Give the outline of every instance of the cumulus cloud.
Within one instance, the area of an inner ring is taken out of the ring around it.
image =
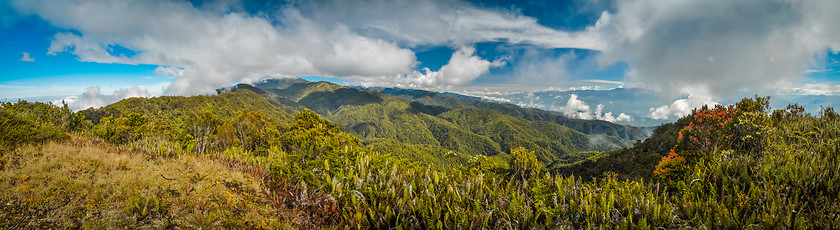
[[[60,104],[62,100],[67,104],[69,108],[76,111],[92,107],[97,108],[104,106],[123,99],[135,97],[150,97],[151,95],[148,90],[141,89],[138,85],[133,87],[115,90],[112,94],[101,94],[99,86],[94,86],[87,88],[86,92],[76,96],[71,96],[55,102],[53,104]]]
[[[30,53],[26,52],[22,52],[22,58],[18,60],[28,62],[34,62],[35,60],[34,58],[30,57]]]
[[[513,74],[529,82],[565,81],[568,76],[568,57],[527,59],[481,58],[476,55],[475,44],[481,42],[498,42],[542,49],[565,48],[599,50],[598,63],[603,67],[620,62],[626,63],[630,70],[623,81],[589,81],[595,83],[616,84],[657,89],[664,92],[663,97],[674,98],[684,95],[694,98],[719,99],[748,91],[761,94],[768,90],[790,89],[797,77],[814,68],[815,58],[822,59],[826,50],[840,51],[839,1],[727,1],[711,2],[699,0],[670,1],[664,0],[618,1],[593,24],[578,31],[564,31],[548,27],[516,10],[479,8],[465,1],[424,0],[318,1],[292,1],[263,12],[248,13],[235,0],[195,4],[181,0],[145,1],[136,0],[116,1],[89,0],[67,1],[12,0],[10,5],[21,15],[34,14],[64,31],[53,36],[48,54],[71,53],[83,61],[106,63],[147,64],[161,66],[154,71],[157,75],[173,77],[164,94],[187,95],[207,93],[235,82],[251,82],[270,77],[314,76],[341,77],[368,84],[414,87],[445,87],[469,84],[494,68],[512,62]],[[438,70],[419,69],[413,48],[448,46],[456,49],[448,63]],[[660,110],[656,117],[670,116],[684,110],[673,103]],[[605,113],[596,116],[590,107],[590,119],[619,119],[623,116]],[[114,54],[115,45],[130,50],[132,55]]]
[[[19,13],[37,15],[57,27],[73,30],[54,35],[47,54],[72,53],[82,61],[106,63],[146,64],[162,66],[155,73],[175,78],[165,93],[179,95],[210,93],[213,89],[237,82],[251,82],[270,77],[310,76],[368,78],[372,81],[403,82],[424,85],[451,85],[466,84],[487,72],[487,68],[502,65],[503,61],[487,61],[475,56],[470,44],[489,41],[530,44],[552,48],[602,49],[604,45],[595,31],[598,25],[580,32],[564,32],[540,25],[535,19],[514,11],[480,9],[468,3],[459,1],[302,1],[279,6],[277,10],[252,14],[242,11],[233,4],[205,4],[198,6],[185,1],[107,1],[89,0],[56,2],[52,1],[12,0],[12,4]],[[429,70],[415,71],[417,63],[414,52],[407,47],[445,45],[460,48],[446,67],[436,71]],[[111,46],[120,46],[137,53],[129,56],[110,53]]]
[[[594,110],[595,119],[608,121],[611,122],[628,122],[632,121],[632,117],[624,113],[621,113],[617,116],[613,116],[612,112],[607,112],[602,114],[603,109],[604,105],[602,104],[597,104],[595,112]]]
[[[605,23],[598,23],[578,32],[570,32],[557,30],[541,25],[535,18],[523,16],[520,12],[500,9],[481,9],[463,1],[429,0],[405,1],[390,1],[384,0],[358,1],[327,0],[326,2],[316,1],[302,1],[297,5],[314,20],[327,24],[346,24],[365,35],[393,40],[408,46],[462,44],[491,41],[500,41],[518,44],[531,44],[547,48],[572,48],[602,50],[606,45],[598,32]],[[603,20],[609,20],[608,14]]]
[[[625,81],[635,85],[661,90],[667,98],[687,94],[699,97],[710,97],[719,98],[736,95],[745,91],[752,93],[767,93],[779,88],[789,87],[797,78],[814,65],[814,57],[824,57],[827,49],[840,50],[840,27],[835,26],[840,19],[840,2],[834,1],[675,1],[642,0],[638,1],[618,1],[615,14],[608,14],[611,20],[604,20],[608,25],[599,28],[608,44],[600,58],[601,65],[607,65],[617,62],[626,62],[632,70]],[[666,110],[683,111],[669,107],[656,114],[664,116]],[[702,96],[699,92],[709,93]]]
[[[492,62],[486,60],[474,55],[476,49],[472,47],[460,47],[452,56],[447,64],[441,67],[439,71],[432,71],[425,67],[423,73],[415,72],[406,76],[406,79],[411,83],[426,86],[443,86],[462,85],[470,82],[482,75],[488,72],[491,67],[498,67],[505,64],[504,59],[498,59]]]
[[[235,82],[253,81],[268,77],[318,75],[325,76],[344,76],[351,75],[368,76],[387,75],[410,72],[416,63],[414,53],[391,42],[362,36],[341,25],[321,25],[304,17],[294,9],[284,9],[278,16],[283,23],[274,24],[269,18],[237,12],[221,13],[199,9],[187,2],[177,1],[14,1],[14,5],[19,11],[36,14],[58,27],[73,29],[79,33],[67,32],[56,34],[49,49],[49,54],[71,52],[83,61],[107,63],[148,64],[166,66],[156,72],[174,76],[174,82],[167,90],[167,94],[186,95],[212,92],[216,88]],[[138,53],[129,57],[122,55],[114,55],[108,52],[111,45],[118,45]]]
[[[570,117],[582,119],[592,119],[592,114],[590,111],[590,106],[583,101],[577,99],[578,95],[572,94],[564,107],[560,107],[560,111],[565,115]]]
[[[569,99],[564,106],[561,107],[557,110],[561,112],[566,116],[581,119],[594,119],[603,120],[611,122],[629,122],[633,120],[630,116],[624,113],[614,116],[612,112],[603,113],[604,104],[598,104],[593,112],[590,106],[582,100],[579,100],[577,94],[571,94]]]
[[[365,86],[369,86],[389,84],[389,86],[406,87],[422,87],[443,88],[452,86],[463,85],[473,81],[480,76],[488,72],[490,68],[502,66],[506,64],[505,59],[498,59],[491,62],[474,55],[475,51],[475,47],[462,46],[453,54],[448,63],[443,66],[437,71],[433,71],[427,68],[423,68],[423,72],[417,71],[408,74],[404,74],[393,76],[382,76],[377,78],[371,77],[356,77],[352,79],[354,84]]]
[[[694,96],[690,96],[684,99],[679,99],[675,101],[669,105],[664,105],[657,108],[649,108],[651,118],[659,120],[664,120],[669,119],[672,115],[676,117],[681,117],[686,115],[690,113],[693,109],[701,107],[705,104],[711,106],[719,103],[712,101],[712,98],[705,98]]]

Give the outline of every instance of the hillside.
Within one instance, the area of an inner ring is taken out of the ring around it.
[[[0,226],[7,228],[152,228],[229,229],[372,228],[467,229],[597,228],[620,229],[679,228],[764,229],[828,229],[840,224],[840,185],[840,149],[840,116],[830,106],[814,117],[795,105],[770,111],[768,98],[745,99],[731,106],[702,107],[674,124],[659,128],[651,138],[628,149],[595,159],[594,178],[572,177],[549,171],[565,167],[547,167],[538,160],[537,151],[518,145],[504,156],[471,155],[462,163],[453,164],[451,153],[416,159],[445,161],[448,167],[434,167],[362,145],[359,139],[307,109],[285,121],[281,112],[266,112],[241,107],[272,104],[251,91],[242,90],[215,96],[180,97],[131,100],[112,107],[86,112],[94,114],[112,114],[96,123],[64,107],[29,102],[3,103],[0,109]],[[531,133],[519,129],[543,127],[558,135],[547,138],[571,139],[587,136],[549,123],[535,123],[488,111],[465,109],[445,112],[432,116],[456,127],[468,123],[469,132],[490,140],[512,138],[508,143],[541,148],[542,131]],[[216,112],[200,104],[228,100],[253,104],[230,104]],[[155,111],[125,106],[128,102],[162,109]],[[410,151],[428,150],[425,145],[406,145]],[[498,132],[520,132],[511,138]],[[402,111],[408,111],[412,106],[398,103]],[[193,130],[181,134],[177,129]],[[467,147],[475,143],[456,143]]]
[[[293,117],[284,111],[291,109],[285,106],[273,104],[252,91],[244,90],[242,91],[221,94],[217,96],[207,96],[201,95],[189,97],[177,96],[164,96],[152,98],[129,98],[98,109],[89,108],[78,112],[95,124],[99,122],[101,118],[112,116],[119,117],[133,113],[137,113],[145,116],[149,119],[164,122],[174,119],[192,117],[207,111],[211,111],[217,116],[224,118],[235,117],[240,110],[245,109],[262,111],[272,120],[275,125],[282,126],[289,123]]]
[[[116,147],[90,138],[74,137],[68,141],[25,147],[3,154],[2,158],[14,162],[0,168],[0,190],[3,194],[0,198],[4,205],[0,205],[0,226],[10,229],[121,228],[125,227],[162,229],[173,228],[203,229],[212,228],[291,228],[288,224],[276,221],[277,210],[266,196],[261,196],[262,178],[219,161],[194,155],[183,155],[179,158],[152,158],[142,152]]]
[[[611,123],[606,121],[598,120],[592,120],[574,119],[564,116],[560,112],[542,110],[530,108],[523,108],[512,104],[492,102],[486,101],[478,98],[449,93],[444,94],[421,90],[393,88],[366,88],[369,90],[389,95],[412,100],[430,106],[435,106],[453,109],[474,108],[479,109],[490,110],[531,121],[543,121],[552,122],[575,130],[585,134],[613,136],[632,141],[646,139],[654,127],[636,127]]]
[[[383,147],[379,150],[391,152],[387,149],[393,147],[402,149],[413,148],[394,146],[397,142],[403,145],[419,145],[434,149],[433,153],[452,151],[469,155],[479,155],[491,156],[509,152],[512,148],[524,146],[534,149],[540,161],[547,164],[557,161],[564,163],[570,163],[590,157],[594,152],[626,147],[629,141],[601,134],[597,138],[605,140],[600,142],[590,141],[591,137],[557,124],[524,120],[491,110],[484,110],[468,107],[461,109],[452,109],[435,105],[430,105],[370,91],[346,87],[326,82],[303,82],[297,79],[269,79],[254,85],[266,98],[292,101],[323,116],[339,125],[344,130],[354,134],[372,145]],[[415,152],[411,153],[397,153],[410,159],[418,156],[426,158],[429,153]],[[478,120],[494,120],[493,126],[487,127]],[[245,86],[228,89],[234,91],[251,87]]]
[[[690,120],[687,116],[673,123],[664,124],[656,128],[650,138],[636,143],[631,147],[618,150],[607,151],[602,157],[586,160],[567,165],[559,164],[548,165],[549,170],[560,174],[569,176],[573,175],[585,178],[592,178],[601,177],[610,173],[616,173],[619,178],[628,179],[649,179],[653,176],[653,172],[660,159],[667,154],[672,147],[677,144],[677,139],[679,131],[690,124]]]

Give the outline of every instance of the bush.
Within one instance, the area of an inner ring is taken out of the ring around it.
[[[701,161],[710,161],[709,155],[715,151],[732,150],[740,154],[756,154],[762,152],[767,142],[767,134],[772,127],[770,118],[765,111],[769,109],[769,97],[756,97],[752,99],[745,98],[734,105],[725,106],[717,105],[712,109],[705,105],[699,109],[695,109],[690,115],[691,119],[689,124],[678,132],[677,144],[671,150],[668,155],[664,156],[654,171],[655,176],[670,185],[686,176],[685,168],[689,168]]]
[[[511,157],[509,162],[509,166],[511,171],[514,176],[518,176],[524,180],[532,176],[539,174],[541,167],[537,159],[534,151],[530,151],[523,147],[519,147],[511,150]]]

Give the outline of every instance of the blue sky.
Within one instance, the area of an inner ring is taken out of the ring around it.
[[[634,114],[628,119],[617,121],[632,124],[639,120],[670,121],[702,104],[724,103],[755,94],[775,96],[782,103],[824,104],[833,107],[840,92],[840,29],[836,25],[840,3],[811,1],[789,3],[785,1],[729,2],[644,0],[632,1],[306,1],[300,2],[210,1],[108,1],[86,0],[61,2],[29,0],[0,1],[0,97],[5,100],[26,99],[52,100],[65,98],[76,109],[101,106],[126,97],[141,96],[207,94],[220,87],[275,77],[305,77],[311,80],[326,80],[350,85],[389,86],[458,92],[505,100],[524,100],[496,96],[528,91],[587,89],[640,88],[658,92],[656,98],[643,98],[636,112],[601,101],[573,101],[567,97],[540,107],[563,111],[587,105],[590,114],[570,111],[569,116],[616,121],[604,115]],[[603,108],[594,114],[599,103]]]
[[[95,85],[114,90],[139,85],[152,85],[171,80],[155,76],[154,71],[157,65],[133,65],[114,63],[102,63],[79,61],[76,56],[68,53],[61,53],[54,55],[46,55],[53,35],[64,30],[52,26],[47,22],[35,16],[26,16],[14,19],[9,25],[5,25],[0,32],[0,43],[4,52],[0,53],[0,65],[4,66],[0,72],[0,84],[2,88],[1,98],[26,98],[50,96],[64,97],[81,93],[85,88]],[[24,52],[28,53],[29,61],[22,60]]]

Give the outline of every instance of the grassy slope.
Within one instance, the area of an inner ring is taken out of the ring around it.
[[[73,137],[70,141],[22,147],[3,156],[10,161],[0,173],[0,199],[0,226],[25,229],[66,228],[120,228],[124,227],[141,228],[203,228],[214,227],[237,228],[284,227],[277,223],[278,213],[268,202],[262,192],[260,179],[210,159],[188,155],[177,158],[149,159],[143,153],[133,153],[125,149],[85,138]],[[266,226],[267,222],[277,226]]]

